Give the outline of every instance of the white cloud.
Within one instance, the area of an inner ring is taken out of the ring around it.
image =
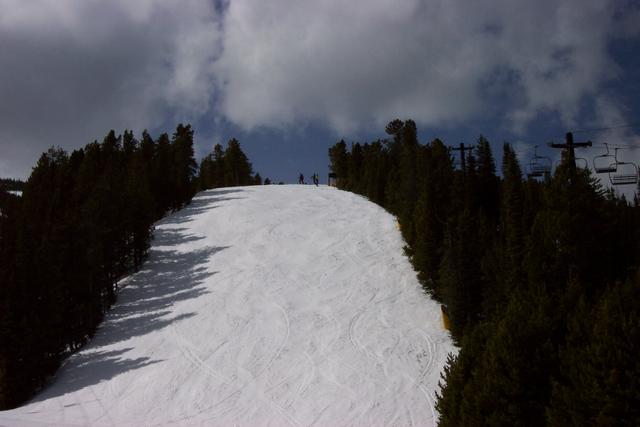
[[[616,68],[607,52],[607,43],[612,36],[615,0],[545,0],[536,2],[503,0],[472,2],[461,0],[418,1],[414,0],[351,2],[332,0],[305,2],[290,0],[272,0],[265,2],[234,0],[225,15],[224,52],[215,66],[222,94],[219,107],[226,117],[248,129],[261,126],[285,127],[299,121],[321,121],[342,132],[373,123],[381,124],[394,117],[412,117],[422,124],[435,125],[458,123],[470,118],[509,111],[507,121],[515,129],[521,129],[541,112],[556,111],[567,125],[572,124],[585,97],[593,96],[600,84],[615,76]],[[505,110],[495,110],[494,102],[500,102]]]
[[[541,0],[536,2],[505,0],[370,0],[366,2],[273,0],[134,0],[0,0],[0,98],[0,156],[13,162],[0,162],[0,175],[21,175],[43,149],[55,144],[71,149],[114,129],[171,126],[177,121],[218,120],[245,128],[305,129],[307,125],[326,125],[342,133],[371,128],[381,129],[392,117],[412,118],[423,126],[456,126],[470,119],[495,123],[497,118],[513,130],[522,130],[542,112],[558,114],[569,129],[574,125],[581,106],[602,96],[601,87],[619,72],[607,49],[611,39],[637,36],[638,9],[621,14],[616,0]],[[622,104],[610,98],[605,109],[593,105],[602,119],[611,111],[623,112]]]
[[[75,148],[104,135],[111,128],[140,130],[164,125],[165,121],[194,120],[210,110],[212,99],[215,94],[212,65],[220,51],[220,20],[212,2],[205,0],[168,1],[164,0],[107,1],[60,0],[0,0],[0,98],[0,157],[13,159],[11,163],[2,162],[0,175],[23,176],[41,152],[51,145],[58,145],[68,149]]]

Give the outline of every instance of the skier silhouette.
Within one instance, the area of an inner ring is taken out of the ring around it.
[[[319,182],[319,178],[317,174],[318,173],[314,173],[312,177],[313,181],[316,186],[318,186]]]
[[[304,184],[304,175],[301,173],[300,172],[299,179],[299,184]]]

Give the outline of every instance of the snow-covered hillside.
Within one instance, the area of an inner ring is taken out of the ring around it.
[[[394,218],[376,205],[356,195],[326,187],[304,186],[264,186],[212,190],[198,194],[189,207],[168,217],[157,224],[150,255],[142,270],[124,281],[119,300],[89,344],[65,363],[51,384],[25,406],[0,413],[0,426],[87,425],[115,426],[194,425],[297,426],[380,425],[435,425],[434,396],[447,352],[456,351],[447,333],[442,329],[439,306],[422,294],[415,274],[402,251],[403,244]]]

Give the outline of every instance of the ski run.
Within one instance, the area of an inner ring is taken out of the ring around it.
[[[436,425],[435,394],[448,353],[457,351],[447,332],[443,330],[439,305],[425,295],[405,254],[395,218],[378,206],[357,195],[322,186],[274,185],[211,190],[197,194],[190,205],[157,223],[149,257],[141,270],[122,281],[119,299],[89,343],[65,362],[49,385],[24,406],[0,413],[0,426],[343,426],[417,426]]]

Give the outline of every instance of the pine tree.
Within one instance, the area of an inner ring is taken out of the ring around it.
[[[330,167],[332,173],[336,174],[338,187],[342,189],[346,184],[348,177],[348,155],[345,141],[341,140],[329,149],[329,156],[331,164]]]
[[[252,166],[236,138],[229,141],[228,148],[224,151],[219,144],[216,144],[212,153],[203,158],[200,164],[199,173],[197,180],[200,189],[218,188],[230,186],[253,185],[262,185],[262,179],[259,173],[253,174]]]
[[[445,229],[450,213],[450,201],[453,182],[453,164],[448,150],[441,141],[436,139],[429,144],[422,150],[422,164],[419,168],[422,172],[422,179],[419,184],[420,195],[414,211],[415,241],[412,260],[422,282],[431,293],[436,292],[435,284],[438,280],[438,271],[443,253]]]
[[[549,373],[553,372],[557,362],[553,338],[558,323],[553,314],[553,307],[545,292],[538,289],[524,292],[517,291],[511,297],[502,317],[474,331],[479,337],[466,338],[457,360],[449,365],[445,372],[445,385],[437,403],[442,418],[441,425],[543,425],[545,418],[545,407],[550,399],[551,387]]]
[[[444,249],[439,274],[439,279],[436,289],[447,309],[451,322],[451,331],[454,338],[458,341],[468,328],[475,326],[482,306],[482,296],[484,292],[484,283],[481,273],[480,258],[481,260],[480,228],[484,225],[473,215],[469,209],[466,209],[449,222],[444,241]]]
[[[220,144],[215,144],[213,151],[202,159],[200,165],[198,179],[200,190],[223,187],[225,186],[225,159],[224,161],[225,152]]]
[[[125,130],[122,137],[122,144],[123,158],[127,161],[132,158],[138,149],[138,142],[134,135],[132,131]]]
[[[501,304],[507,300],[507,296],[517,283],[523,283],[525,276],[522,268],[525,240],[524,200],[525,196],[523,186],[522,173],[515,153],[509,144],[504,144],[502,165],[503,179],[501,186],[499,236],[494,258],[487,258],[486,266],[490,266],[490,280],[483,298],[484,310],[490,313],[500,309]]]
[[[583,297],[576,306],[569,322],[569,330],[565,345],[560,354],[561,368],[553,386],[553,398],[547,412],[549,424],[555,426],[581,426],[585,425],[600,426],[620,425],[628,426],[637,425],[640,414],[640,360],[637,356],[640,349],[640,275],[634,279],[608,288],[591,309]]]
[[[483,136],[480,136],[477,142],[475,150],[477,161],[477,182],[475,190],[477,193],[479,208],[491,225],[498,223],[499,209],[499,180],[496,174],[496,168],[490,144]]]
[[[586,170],[576,171],[566,165],[561,165],[552,179],[544,188],[542,204],[535,218],[527,244],[525,259],[525,270],[531,283],[543,284],[548,287],[550,293],[563,292],[570,276],[575,276],[583,285],[587,293],[592,294],[595,286],[605,282],[606,272],[600,266],[600,261],[607,258],[607,251],[602,244],[608,237],[602,225],[607,223],[604,214],[604,197],[598,186]]]
[[[410,248],[414,244],[415,232],[413,220],[413,216],[418,195],[417,186],[416,160],[418,147],[417,130],[415,122],[411,120],[406,120],[401,135],[401,147],[399,163],[400,173],[400,184],[399,193],[400,199],[398,215],[402,228],[403,235]]]
[[[14,403],[28,398],[34,389],[42,385],[44,378],[56,368],[68,337],[65,318],[69,304],[64,273],[69,267],[68,263],[71,216],[66,213],[71,201],[68,177],[68,156],[61,149],[51,149],[41,156],[27,183],[23,194],[21,214],[16,252],[17,275],[19,290],[12,303],[19,311],[14,312],[12,336],[7,372],[9,376],[22,374],[22,378],[9,378],[8,382],[11,387],[10,398]]]
[[[246,156],[240,147],[240,143],[235,139],[231,139],[229,142],[224,154],[224,186],[243,186],[252,184],[252,175],[253,173],[251,164]]]
[[[215,184],[215,162],[211,153],[201,160],[199,167],[198,180],[198,190],[204,190],[214,188]]]
[[[16,333],[27,332],[20,328],[19,320],[19,314],[28,308],[18,304],[20,291],[18,284],[16,266],[16,255],[18,234],[19,214],[21,206],[21,199],[0,189],[0,282],[3,286],[0,286],[0,408],[8,408],[17,404],[16,395],[12,392],[20,381],[20,374],[16,365],[15,342],[19,338]]]
[[[176,189],[172,178],[176,175],[174,168],[174,162],[172,162],[172,147],[168,135],[164,133],[157,138],[155,152],[152,163],[152,173],[151,186],[154,198],[156,202],[156,218],[162,217],[172,206],[172,199],[171,195],[175,194]]]
[[[172,177],[176,198],[172,202],[173,209],[179,209],[192,199],[195,190],[195,186],[194,182],[197,165],[194,159],[193,140],[193,131],[190,125],[185,125],[179,124],[176,129],[172,137],[173,170],[174,176]]]
[[[390,158],[390,168],[385,190],[385,207],[393,214],[397,216],[400,223],[403,236],[410,248],[413,242],[414,234],[413,215],[418,195],[416,180],[416,155],[418,147],[416,124],[411,120],[403,121],[395,120],[387,124],[387,133],[393,136],[393,141],[388,143]]]
[[[224,161],[225,152],[220,144],[215,144],[213,152],[213,172],[211,176],[213,188],[216,188],[225,186],[225,181],[224,177],[225,175],[225,159]]]
[[[468,386],[476,372],[476,367],[485,347],[486,342],[491,333],[490,324],[481,324],[463,337],[461,348],[457,356],[449,355],[446,363],[441,374],[442,382],[439,382],[440,391],[436,393],[436,408],[440,416],[438,425],[442,427],[455,427],[465,425],[481,425],[477,422],[471,422],[465,410],[464,415],[462,410],[467,404],[468,394],[476,390],[471,390]]]
[[[373,202],[384,206],[385,202],[384,197],[385,182],[388,174],[388,158],[387,153],[381,141],[376,141],[371,144],[364,144],[363,149],[362,193]]]
[[[346,178],[346,185],[345,189],[361,194],[363,190],[361,181],[363,180],[363,153],[362,146],[358,143],[352,144],[350,156],[348,158],[348,175]]]
[[[141,157],[146,165],[150,166],[156,153],[156,144],[149,134],[145,129],[142,134],[142,137],[139,148]]]
[[[147,253],[150,245],[151,233],[151,225],[154,219],[153,212],[148,208],[153,205],[153,199],[151,191],[148,185],[147,177],[149,173],[149,169],[145,163],[144,158],[141,152],[136,152],[133,156],[129,163],[124,188],[125,211],[127,239],[127,247],[128,259],[131,263],[127,265],[129,271],[140,266]]]

